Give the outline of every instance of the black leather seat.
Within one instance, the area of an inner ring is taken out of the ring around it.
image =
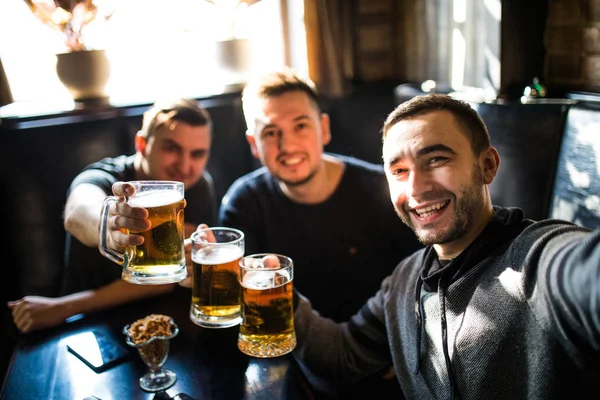
[[[522,104],[518,102],[509,103],[476,103],[472,104],[487,125],[493,145],[498,149],[501,159],[498,173],[490,188],[493,204],[501,206],[514,206],[523,209],[526,217],[536,220],[547,218],[550,205],[557,161],[563,133],[565,116],[568,109],[568,104]]]
[[[565,131],[558,159],[557,170],[551,204],[550,217],[568,220],[592,229],[600,229],[600,105],[592,103],[580,103],[570,108],[568,113],[565,126]]]

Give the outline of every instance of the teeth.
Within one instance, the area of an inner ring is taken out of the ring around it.
[[[446,203],[447,202],[441,202],[443,203],[439,203],[420,209],[415,209],[415,211],[419,216],[423,217],[427,217],[431,215],[436,211],[442,208]]]
[[[301,158],[299,157],[293,157],[295,158],[290,158],[282,161],[283,164],[286,165],[295,165],[301,162]]]

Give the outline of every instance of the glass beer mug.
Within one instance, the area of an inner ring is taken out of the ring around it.
[[[125,201],[132,206],[145,208],[148,212],[151,225],[150,230],[139,232],[130,232],[144,236],[144,242],[138,246],[127,246],[123,254],[107,247],[107,222],[109,206],[120,199],[116,196],[108,196],[104,201],[101,217],[100,226],[99,250],[105,257],[122,266],[122,279],[130,283],[143,284],[164,284],[178,282],[186,278],[187,274],[184,246],[184,183],[175,181],[130,181],[135,189],[134,195],[127,197]]]
[[[278,357],[290,352],[296,347],[296,338],[294,326],[293,295],[293,263],[290,258],[282,255],[265,253],[246,256],[240,262],[240,281],[242,288],[242,321],[240,325],[238,340],[238,347],[240,351],[248,355],[261,358]]]
[[[200,326],[208,328],[225,328],[239,325],[241,320],[240,313],[240,302],[239,263],[243,255],[245,247],[245,237],[243,232],[234,228],[220,227],[213,227],[196,231],[191,236],[192,246],[193,278],[192,301],[190,312],[190,320]]]

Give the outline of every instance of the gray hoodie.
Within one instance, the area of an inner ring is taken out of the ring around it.
[[[524,219],[520,209],[496,208],[496,215],[481,235],[458,257],[447,265],[441,265],[433,248],[420,250],[402,261],[390,276],[383,281],[380,289],[348,323],[336,324],[312,311],[309,301],[300,295],[295,314],[295,326],[299,342],[294,354],[301,365],[320,377],[336,382],[351,382],[393,363],[398,380],[407,399],[537,399],[600,398],[600,230],[593,232],[568,222],[553,220],[535,222]]]

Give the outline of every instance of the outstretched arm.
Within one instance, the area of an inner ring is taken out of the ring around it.
[[[600,229],[590,234],[583,232],[574,232],[568,235],[558,236],[549,242],[540,260],[542,271],[546,271],[545,280],[541,282],[546,295],[540,298],[549,299],[549,306],[553,310],[547,314],[555,317],[554,322],[561,327],[555,331],[565,335],[564,340],[571,341],[576,337],[573,344],[575,348],[585,343],[587,347],[578,349],[584,351],[600,351]]]
[[[57,298],[52,298],[37,296],[26,296],[19,300],[8,302],[8,306],[12,311],[13,320],[18,329],[24,333],[56,326],[64,323],[67,318],[78,314],[89,313],[113,307],[136,300],[159,295],[172,291],[176,284],[162,285],[143,285],[131,284],[120,279],[98,289],[85,291]]]
[[[349,383],[389,368],[391,361],[388,339],[385,327],[383,306],[385,301],[385,289],[390,283],[389,277],[384,280],[381,290],[365,304],[361,310],[351,318],[350,322],[336,323],[330,319],[322,317],[313,309],[308,299],[298,296],[294,318],[294,322],[297,338],[297,346],[293,354],[303,368],[320,377],[339,383]]]
[[[91,247],[98,247],[99,239],[98,229],[104,200],[107,196],[102,189],[95,185],[87,183],[82,183],[74,188],[67,199],[64,216],[64,228],[85,245]],[[146,209],[141,207],[133,207],[124,202],[125,197],[133,195],[135,189],[131,184],[124,182],[116,182],[112,187],[113,195],[122,198],[116,203],[111,205],[108,210],[107,223],[108,236],[107,238],[108,246],[114,249],[122,250],[128,245],[135,246],[143,243],[143,236],[125,233],[124,230],[130,230],[136,232],[144,231],[150,228],[151,224],[148,218],[148,213]]]
[[[64,228],[68,232],[82,243],[90,247],[96,247],[98,244],[98,229],[101,207],[107,194],[99,187],[90,183],[83,183],[78,185],[72,190],[67,199],[64,212]]]

